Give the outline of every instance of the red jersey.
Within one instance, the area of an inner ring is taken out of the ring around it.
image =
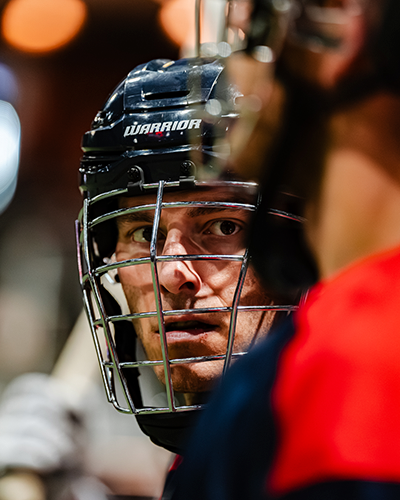
[[[396,249],[352,265],[331,280],[316,286],[295,318],[296,335],[281,355],[272,396],[272,403],[278,424],[279,442],[274,464],[268,479],[268,487],[276,493],[282,493],[315,482],[336,479],[359,479],[400,482],[400,250]]]

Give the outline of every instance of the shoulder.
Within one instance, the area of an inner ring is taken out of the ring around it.
[[[376,316],[378,307],[385,307],[386,311],[392,310],[393,304],[398,302],[400,294],[400,247],[364,259],[353,264],[332,278],[319,284],[311,290],[308,300],[302,310],[302,317],[306,316],[311,321],[325,320],[333,317],[337,317],[338,313],[345,313],[349,319],[355,314],[370,316]]]
[[[319,357],[322,353],[327,355],[334,350],[338,356],[351,356],[353,363],[358,359],[365,360],[369,353],[379,362],[378,352],[387,355],[388,351],[400,349],[398,338],[398,305],[400,301],[400,248],[364,260],[350,267],[331,280],[318,285],[311,292],[306,304],[301,308],[296,317],[296,344],[293,348],[310,354],[317,349]]]

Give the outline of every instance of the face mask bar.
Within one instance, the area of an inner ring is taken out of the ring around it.
[[[177,405],[171,375],[171,367],[180,364],[199,363],[211,361],[223,361],[223,374],[234,359],[247,353],[245,352],[233,352],[237,316],[239,311],[293,311],[297,306],[289,305],[269,305],[243,306],[239,305],[242,290],[246,275],[249,258],[247,250],[241,255],[212,254],[178,255],[157,255],[157,238],[161,214],[163,209],[193,207],[222,208],[231,208],[252,211],[256,209],[255,205],[240,203],[203,201],[163,202],[164,191],[176,187],[176,182],[161,181],[157,184],[147,184],[143,187],[149,191],[157,188],[156,202],[152,204],[114,210],[91,220],[90,216],[93,206],[101,201],[127,195],[127,190],[117,190],[102,194],[91,199],[86,199],[76,226],[79,274],[86,309],[108,399],[119,412],[139,414],[179,412],[199,408],[199,405]],[[175,261],[237,261],[240,265],[239,275],[231,306],[176,310],[163,310],[157,263]],[[193,315],[205,313],[230,313],[230,318],[226,352],[217,355],[169,359],[165,321],[165,317],[183,313]],[[154,210],[154,218],[150,244],[149,256],[108,263],[99,266],[94,263],[100,259],[96,254],[96,244],[91,238],[91,231],[100,224],[122,215],[126,215],[143,210]],[[114,311],[107,310],[104,286],[102,280],[107,274],[123,267],[139,265],[150,265],[156,309],[152,311],[123,314],[120,307],[116,306]],[[162,359],[152,361],[148,360],[121,362],[118,355],[115,339],[115,326],[119,321],[131,322],[135,319],[157,317],[160,336]],[[161,365],[164,371],[167,405],[155,407],[139,407],[134,402],[123,370],[154,367]],[[196,182],[196,186],[206,188],[221,186],[255,190],[255,183],[217,181],[213,182]],[[273,209],[270,214],[293,220],[300,221],[298,217]],[[115,382],[119,382],[126,405],[121,407],[115,388]],[[100,341],[99,332],[102,328],[105,339],[105,345]]]

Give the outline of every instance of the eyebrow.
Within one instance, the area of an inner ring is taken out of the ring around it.
[[[136,222],[144,222],[152,224],[154,220],[153,211],[142,211],[135,213],[135,212],[117,217],[117,225],[119,226],[125,224]],[[193,218],[204,215],[211,214],[215,214],[227,211],[243,210],[239,207],[221,207],[204,206],[200,207],[187,208],[186,212],[188,217]],[[230,203],[251,204],[247,198],[241,197],[228,197],[221,200],[214,200],[218,203]],[[213,203],[214,201],[210,200],[204,200]]]
[[[229,207],[211,207],[206,206],[202,207],[197,207],[191,208],[187,210],[187,215],[191,218],[195,218],[199,216],[211,214],[222,213],[220,212],[230,211],[241,210],[241,208]]]
[[[128,214],[117,217],[117,225],[119,226],[123,224],[126,224],[136,222],[146,222],[150,224],[152,224],[154,219],[153,214],[152,216],[150,212],[148,212],[142,211],[144,212],[140,212],[132,213]]]
[[[199,216],[206,215],[210,213],[218,213],[226,211],[244,210],[240,207],[217,207],[204,206],[200,207],[196,207],[190,208],[187,211],[188,216],[192,218]],[[217,200],[209,200],[212,202],[221,203],[244,204],[248,205],[252,203],[248,197],[238,196],[227,196]]]

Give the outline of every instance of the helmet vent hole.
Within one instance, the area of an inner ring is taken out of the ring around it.
[[[185,97],[191,92],[188,90],[184,90],[180,91],[165,92],[157,93],[148,93],[144,96],[146,100],[158,100],[163,99],[180,98]]]

